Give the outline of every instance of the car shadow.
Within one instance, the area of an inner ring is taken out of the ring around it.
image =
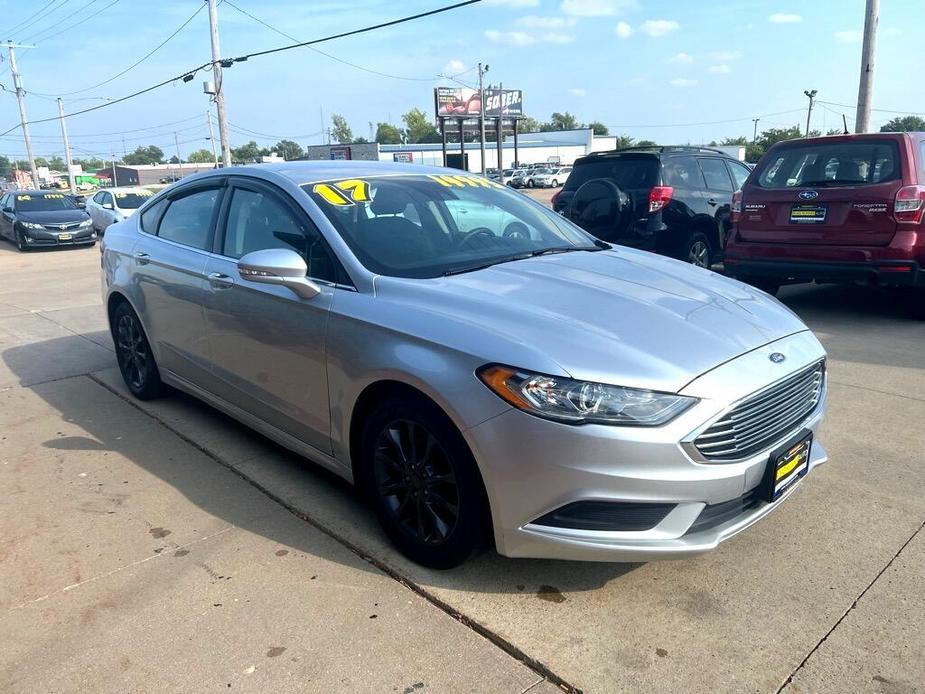
[[[538,599],[559,603],[564,593],[594,590],[634,570],[640,564],[600,563],[505,558],[489,550],[452,571],[435,571],[410,563],[389,546],[370,509],[366,507],[352,486],[336,475],[278,445],[195,398],[175,391],[167,395],[171,418],[152,418],[171,430],[156,435],[178,435],[255,486],[288,509],[372,561],[363,565],[372,571],[383,568],[426,589],[439,588],[468,593],[534,593]],[[58,387],[53,382],[31,386],[66,421],[80,428],[86,435],[53,438],[42,445],[66,457],[68,451],[115,452],[172,486],[200,509],[233,525],[305,553],[318,554],[327,543],[308,542],[307,537],[292,537],[291,523],[273,523],[262,517],[255,519],[243,501],[228,500],[228,493],[216,494],[213,477],[201,475],[188,461],[160,454],[151,440],[151,427],[141,436],[131,436],[128,429],[100,413],[103,406],[119,414],[134,405],[151,417],[149,408],[120,393],[129,403],[111,401],[113,389],[83,372],[72,375],[86,380],[86,397],[75,398],[72,389]],[[73,352],[87,337],[76,335],[7,348],[0,356],[14,375],[23,370],[37,350],[50,359]],[[215,432],[241,438],[243,429],[250,455],[240,460],[224,458],[213,451],[218,448],[228,449],[227,443],[213,446]],[[170,421],[194,421],[198,430],[181,431],[171,426]],[[210,436],[197,437],[199,428]],[[230,489],[246,489],[231,484]],[[337,561],[337,555],[324,558]]]

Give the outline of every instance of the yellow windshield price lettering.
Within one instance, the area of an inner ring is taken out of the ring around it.
[[[313,192],[330,204],[337,206],[345,206],[355,204],[345,194],[330,184],[324,183],[313,185]]]
[[[370,196],[370,188],[368,182],[358,179],[351,179],[338,182],[335,185],[339,190],[350,194],[351,198],[354,202],[369,202],[373,199]]]
[[[29,195],[19,195],[21,196],[17,196],[17,201],[28,201],[32,199],[33,198]]]
[[[46,194],[44,197],[48,199],[63,199],[65,196],[61,194]]]
[[[487,179],[476,176],[454,175],[442,174],[440,175],[428,175],[428,178],[446,187],[503,187]]]

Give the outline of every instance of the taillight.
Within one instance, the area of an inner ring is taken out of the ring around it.
[[[919,185],[910,185],[902,188],[897,192],[894,205],[894,217],[897,222],[920,224],[925,216],[925,186]]]
[[[655,213],[660,211],[671,201],[674,189],[670,186],[655,186],[650,190],[648,198],[649,202],[649,213]]]
[[[738,190],[733,193],[731,205],[731,211],[730,220],[732,224],[738,223],[741,215],[743,194],[741,190]]]
[[[555,206],[562,192],[562,188],[561,190],[556,191],[551,198],[551,204],[554,209],[556,207]]]

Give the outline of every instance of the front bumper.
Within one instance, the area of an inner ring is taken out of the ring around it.
[[[771,452],[796,432],[790,430],[768,448],[740,461],[725,463],[693,460],[686,445],[712,420],[737,401],[825,356],[822,347],[808,330],[776,341],[732,360],[697,378],[680,392],[701,398],[699,403],[666,426],[649,428],[591,425],[573,426],[544,420],[512,409],[463,433],[481,467],[491,505],[497,550],[505,556],[605,561],[641,561],[685,557],[709,551],[778,508],[803,482],[797,482],[772,504],[759,500],[744,503],[762,483]],[[671,510],[651,528],[640,530],[597,530],[557,527],[535,521],[570,504],[585,501],[672,505]],[[825,412],[826,394],[824,387],[818,405],[798,427],[815,431]],[[817,440],[810,452],[809,473],[827,460],[827,452]],[[732,507],[716,524],[697,522],[704,510]],[[772,351],[787,354],[786,366],[772,363],[767,357]]]
[[[91,226],[87,228],[66,232],[31,229],[21,228],[19,232],[25,240],[27,247],[42,247],[63,246],[84,245],[96,243],[98,236]]]

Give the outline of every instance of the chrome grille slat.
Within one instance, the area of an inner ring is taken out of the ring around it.
[[[815,408],[818,403],[824,382],[825,364],[822,360],[743,400],[698,436],[694,442],[695,447],[707,460],[728,461],[741,459],[772,446],[797,427]]]

